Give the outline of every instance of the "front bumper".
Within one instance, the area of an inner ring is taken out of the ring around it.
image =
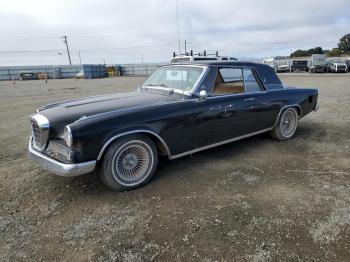
[[[317,101],[314,108],[314,111],[318,111],[319,109],[319,102]]]
[[[326,71],[326,69],[327,68],[323,67],[316,66],[312,68],[313,72],[318,73],[322,73]]]
[[[56,160],[36,150],[32,146],[32,136],[29,141],[28,152],[28,157],[31,161],[47,170],[52,172],[58,175],[66,177],[71,177],[78,176],[84,174],[89,173],[95,170],[96,165],[96,161],[90,161],[81,163],[69,164],[64,163]]]

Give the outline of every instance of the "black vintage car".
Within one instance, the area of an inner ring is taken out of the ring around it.
[[[291,67],[291,72],[302,71],[308,72],[309,68],[308,70],[308,61],[306,60],[293,60]]]
[[[38,109],[36,113],[30,116],[32,135],[29,144],[29,156],[34,162],[58,175],[67,176],[75,176],[97,170],[104,183],[113,190],[136,188],[150,180],[155,171],[159,155],[165,155],[170,159],[174,159],[210,148],[262,133],[269,132],[274,139],[283,140],[291,138],[295,133],[299,119],[318,108],[318,89],[300,89],[284,87],[274,70],[268,65],[244,62],[213,62],[197,64],[173,64],[160,67],[135,92],[97,96],[50,104]]]

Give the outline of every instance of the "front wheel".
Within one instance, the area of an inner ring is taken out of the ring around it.
[[[297,128],[298,120],[298,113],[296,109],[294,108],[287,108],[282,114],[277,124],[270,134],[272,138],[273,138],[280,141],[286,140],[294,136],[295,132]]]
[[[106,186],[113,190],[119,190],[117,191],[132,189],[145,184],[151,179],[155,171],[158,161],[158,156],[157,149],[153,142],[147,137],[143,135],[132,135],[118,140],[111,145],[105,155],[99,168],[99,175]]]

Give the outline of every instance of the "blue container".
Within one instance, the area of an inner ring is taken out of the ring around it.
[[[106,70],[104,65],[83,65],[83,67],[85,79],[89,79],[100,78],[106,77]]]

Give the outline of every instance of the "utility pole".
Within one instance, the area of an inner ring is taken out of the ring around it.
[[[184,44],[185,50],[185,54],[187,51],[187,41],[185,39],[185,46]]]
[[[65,39],[62,41],[66,44],[67,52],[70,66],[71,64],[71,62],[70,53],[67,40],[67,36],[66,35],[61,38]]]
[[[81,54],[80,49],[78,52],[79,56],[79,61],[81,66]]]

